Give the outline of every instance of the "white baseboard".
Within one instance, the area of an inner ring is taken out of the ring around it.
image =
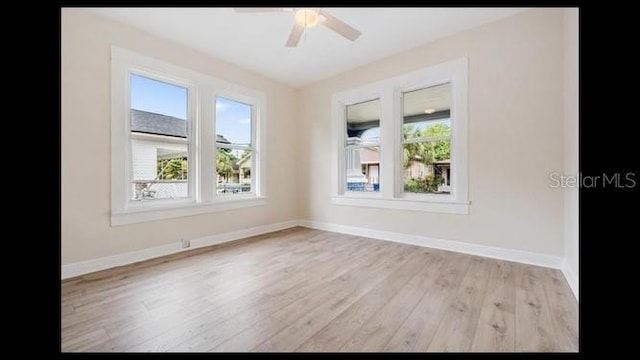
[[[94,259],[65,265],[62,265],[61,272],[61,278],[65,279],[93,272],[146,260],[167,255],[189,250],[196,248],[213,245],[276,231],[296,226],[300,223],[297,219],[288,221],[249,228],[230,232],[192,239],[190,247],[183,249],[178,242],[151,248]]]
[[[62,265],[61,278],[65,279],[93,272],[193,249],[245,238],[297,226],[301,226],[321,230],[348,234],[413,245],[433,248],[510,261],[558,269],[562,271],[577,298],[577,278],[574,271],[566,266],[561,257],[550,255],[456,241],[439,239],[417,235],[377,230],[315,221],[307,220],[292,220],[208,236],[191,240],[191,247],[182,250],[180,242],[86,261]]]
[[[377,230],[308,220],[300,220],[297,225],[321,230],[348,234],[407,244],[452,251],[474,255],[510,261],[546,267],[557,269],[561,269],[562,258],[557,256],[489,246],[456,241],[439,239],[417,235]]]
[[[561,270],[569,285],[577,301],[579,301],[579,283],[578,278],[577,271],[568,265],[567,261],[563,259]]]

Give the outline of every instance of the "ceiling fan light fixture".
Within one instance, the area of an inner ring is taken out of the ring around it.
[[[308,28],[315,26],[319,23],[319,15],[318,11],[310,9],[302,8],[304,9],[299,9],[295,11],[294,16],[295,22],[301,26]]]
[[[294,23],[288,39],[284,46],[289,47],[296,47],[301,39],[301,35],[305,33],[305,29],[315,26],[319,24],[335,32],[350,41],[354,41],[360,37],[361,32],[332,15],[326,11],[319,8],[235,8],[235,12],[244,13],[279,12],[293,12],[294,19]]]

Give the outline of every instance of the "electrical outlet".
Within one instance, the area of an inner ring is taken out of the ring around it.
[[[182,239],[182,248],[186,248],[190,247],[190,240],[186,239]]]

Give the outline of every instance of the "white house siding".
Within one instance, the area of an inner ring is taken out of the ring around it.
[[[419,161],[412,160],[409,167],[405,169],[405,179],[410,178],[423,178],[427,175],[433,175],[433,168],[431,165],[427,165]]]
[[[157,172],[158,148],[187,152],[187,144],[177,144],[150,140],[132,139],[132,146],[133,181],[147,180],[151,181],[156,179]],[[156,183],[149,188],[156,191],[155,198],[162,199],[160,198],[188,197],[188,181],[184,180],[180,181],[171,181]],[[133,193],[135,194],[135,185],[132,184]]]
[[[154,180],[157,174],[156,172],[157,156],[157,148],[165,145],[154,141],[132,139],[132,153],[133,175],[133,180]]]

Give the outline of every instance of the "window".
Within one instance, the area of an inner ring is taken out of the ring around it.
[[[334,176],[332,203],[340,205],[361,206],[465,214],[469,212],[467,171],[467,59],[462,58],[335,94],[333,98],[333,121],[337,152],[335,156],[336,170]]]
[[[216,97],[215,107],[216,111],[216,163],[217,195],[244,195],[253,193],[251,171],[254,166],[252,153],[254,113],[252,105],[221,97]]]
[[[450,83],[443,84],[408,92],[402,94],[402,120],[403,188],[403,192],[416,193],[450,194],[451,123],[450,114]]]
[[[380,189],[379,175],[380,155],[380,117],[379,100],[376,99],[356,104],[346,106],[346,119],[345,123],[346,127],[345,131],[346,135],[345,144],[345,173],[346,187],[347,191],[376,192]]]
[[[188,89],[182,86],[172,84],[136,74],[130,72],[130,123],[132,158],[131,201],[154,201],[166,199],[184,199],[189,197],[189,178],[188,171],[190,138],[188,128],[187,113]]]
[[[265,97],[262,93],[112,46],[112,197],[111,224],[118,225],[266,204],[262,153]]]

